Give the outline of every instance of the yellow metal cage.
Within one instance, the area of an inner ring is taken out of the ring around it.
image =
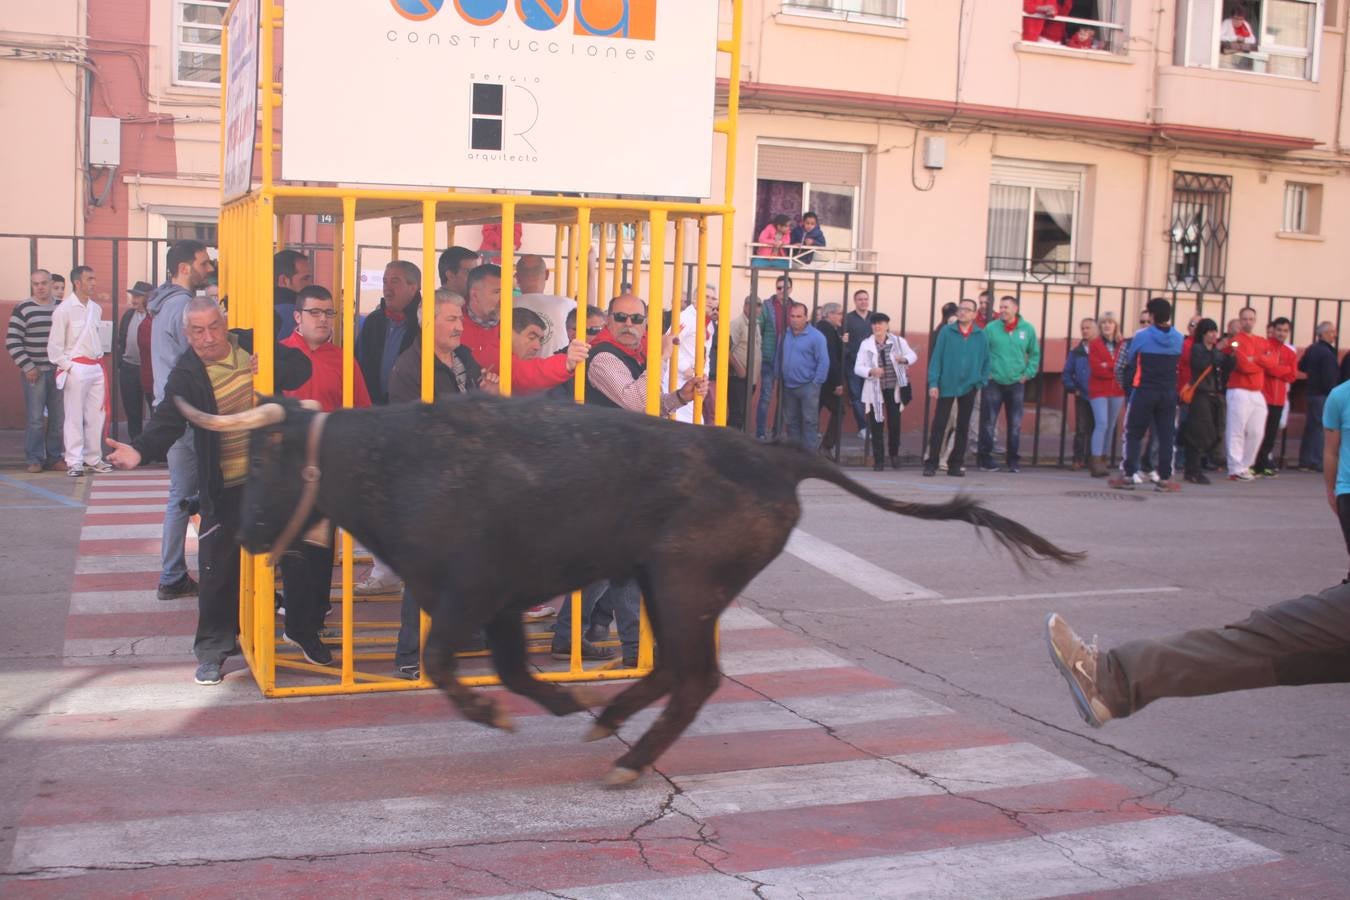
[[[343,403],[352,406],[357,295],[357,221],[373,219],[390,222],[394,258],[399,257],[399,226],[421,223],[422,297],[431,298],[436,290],[437,224],[441,222],[449,245],[457,225],[499,224],[503,236],[502,283],[509,288],[515,275],[511,241],[516,223],[555,226],[555,291],[576,299],[580,326],[591,289],[589,258],[597,250],[596,297],[618,294],[626,266],[633,293],[647,297],[656,324],[670,289],[673,326],[678,327],[680,276],[687,263],[686,233],[695,230],[697,334],[707,322],[704,287],[707,282],[709,220],[720,221],[719,297],[715,425],[725,426],[733,253],[733,206],[743,0],[730,0],[730,34],[716,45],[730,76],[725,113],[714,120],[714,132],[723,136],[725,165],[721,201],[709,203],[463,192],[455,190],[406,190],[286,184],[275,178],[281,145],[273,142],[278,111],[282,108],[281,84],[274,76],[278,42],[284,28],[284,7],[276,0],[260,0],[259,41],[261,182],[246,195],[222,204],[219,223],[220,293],[229,300],[230,326],[253,329],[259,359],[255,385],[259,393],[270,394],[273,381],[272,259],[286,216],[329,215],[339,224],[333,245],[335,264],[333,292],[341,312],[339,333],[343,354]],[[340,666],[312,666],[279,641],[274,603],[276,580],[268,557],[242,553],[240,642],[253,675],[265,697],[325,695],[426,688],[429,680],[407,681],[369,665],[392,658],[387,634],[398,622],[358,613],[353,589],[354,549],[352,536],[339,530],[340,582]],[[616,661],[588,667],[581,661],[580,591],[575,591],[570,606],[573,619],[571,659],[564,670],[537,672],[542,680],[569,682],[630,678],[651,670],[653,637],[643,612],[637,668],[618,668]],[[500,380],[503,395],[510,395],[512,302],[510,289],[502,290]],[[422,400],[433,399],[433,315],[422,316]],[[647,413],[658,416],[662,378],[648,378]],[[648,327],[648,359],[661,360],[661,329]],[[498,684],[495,675],[467,672],[461,680],[468,685]],[[574,373],[575,400],[584,400],[585,364]],[[222,71],[229,71],[228,25],[238,1],[227,11]],[[222,171],[227,115],[226,91],[222,91]],[[696,346],[695,371],[705,368],[704,341]],[[624,233],[632,234],[630,255],[624,256]],[[673,386],[677,367],[672,359],[668,380]],[[643,240],[650,246],[644,273]],[[667,265],[677,274],[667,286]],[[422,614],[423,640],[429,623]]]

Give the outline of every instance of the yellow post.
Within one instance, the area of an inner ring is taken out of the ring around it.
[[[255,619],[255,652],[259,663],[262,688],[265,694],[276,687],[275,655],[275,609],[272,600],[275,590],[274,572],[267,554],[251,558],[254,569],[254,585],[253,608]],[[271,296],[270,267],[262,262],[271,258],[273,211],[272,198],[264,191],[250,202],[250,252],[244,267],[244,283],[250,289],[248,294],[259,300]],[[267,397],[274,392],[274,336],[273,321],[271,315],[257,315],[252,323],[258,368],[254,381],[255,391]]]
[[[704,372],[707,364],[706,340],[707,326],[706,290],[707,224],[705,216],[697,219],[697,265],[695,282],[692,289],[695,293],[696,323],[694,363],[694,371],[696,375]],[[703,424],[704,397],[696,395],[694,401],[693,423]],[[715,403],[715,407],[720,408],[721,403]]]
[[[634,233],[632,253],[631,287],[632,293],[636,296],[641,296],[642,270],[641,247],[643,240],[643,230],[646,224],[643,220],[637,220],[634,224]],[[659,305],[660,299],[658,294],[657,302]],[[653,254],[652,259],[656,259]]]
[[[584,264],[579,251],[579,238],[577,225],[573,224],[568,227],[568,268],[567,291],[566,296],[576,298],[578,294],[579,276],[579,269]]]
[[[717,123],[715,129],[726,136],[724,191],[721,230],[722,241],[719,272],[719,321],[717,342],[718,364],[716,379],[718,390],[715,406],[715,423],[720,426],[726,425],[727,409],[726,394],[728,386],[729,346],[733,265],[734,210],[731,204],[734,196],[740,100],[740,84],[739,80],[743,23],[743,1],[735,0],[732,4],[732,33],[729,41],[719,42],[718,50],[730,55],[728,72],[733,74],[728,83],[727,117]]]
[[[354,359],[355,325],[358,301],[356,263],[356,200],[349,197],[342,200],[342,221],[341,288],[344,341],[342,348],[342,391],[344,408],[351,408],[354,403],[355,363]],[[341,587],[342,657],[341,679],[344,687],[355,684],[355,667],[353,573],[354,542],[350,534],[344,530],[341,534],[342,554]]]
[[[560,297],[563,293],[563,266],[564,226],[560,224],[555,224],[555,244],[552,276],[554,293]]]
[[[574,590],[571,596],[570,616],[571,620],[571,638],[569,672],[576,674],[583,672],[581,643],[583,636],[582,609],[582,591]],[[585,333],[585,295],[588,288],[588,273],[584,267],[579,276],[579,287],[577,311],[577,329],[579,338]],[[578,213],[581,247],[584,255],[588,255],[590,246],[590,210],[583,207]],[[584,403],[585,395],[586,363],[582,362],[576,368],[574,374],[574,400],[579,404]],[[583,460],[580,465],[588,465],[589,461]]]
[[[650,265],[650,299],[647,306],[647,353],[648,367],[647,390],[647,414],[660,415],[662,349],[662,299],[664,292],[664,266],[667,213],[658,209],[651,212]],[[635,240],[635,267],[634,294],[639,290],[636,278],[636,262],[640,257],[640,251]]]
[[[435,220],[436,202],[427,199],[422,205],[423,247],[421,321],[421,400],[428,404],[434,400],[434,318],[436,278]]]
[[[613,224],[614,234],[613,265],[613,271],[611,293],[611,299],[618,296],[621,292],[622,284],[623,258],[623,226],[622,222]]]
[[[602,308],[606,308],[606,299],[603,294],[605,288],[607,272],[607,244],[606,240],[607,230],[607,225],[601,223],[598,230],[599,236],[597,250],[596,297],[596,305]],[[582,320],[581,315],[580,301],[579,299],[578,316],[578,324],[580,329]]]
[[[501,272],[500,337],[500,362],[499,366],[500,390],[502,396],[510,396],[511,390],[512,358],[512,335],[513,303],[511,291],[514,275],[514,253],[505,251],[507,236],[514,235],[515,215],[515,206],[513,201],[502,201],[501,232],[504,237]]]
[[[684,219],[677,217],[674,221],[675,240],[674,245],[674,260],[671,297],[671,310],[672,316],[671,329],[674,334],[680,335],[682,330],[680,324],[683,281],[683,271],[685,234]],[[668,369],[668,390],[673,391],[678,388],[679,366],[680,351],[677,347],[672,351]],[[653,258],[652,263],[653,268],[659,266],[664,269],[664,261]]]
[[[280,23],[280,13],[274,0],[262,0],[260,25],[261,31],[260,40],[261,44],[259,69],[261,84],[261,139],[262,185],[264,192],[274,185],[273,171],[274,159],[274,110],[278,101],[274,76],[276,30]]]

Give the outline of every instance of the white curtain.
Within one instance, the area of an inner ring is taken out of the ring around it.
[[[1028,233],[1031,189],[1027,187],[999,184],[992,184],[990,193],[987,255],[996,260],[991,264],[992,268],[1007,270],[1020,270],[1028,253]]]
[[[1043,189],[1037,189],[1037,198],[1039,210],[1049,215],[1056,225],[1067,234],[1072,235],[1076,196],[1070,191]]]

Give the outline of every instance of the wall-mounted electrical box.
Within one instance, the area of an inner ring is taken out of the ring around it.
[[[943,169],[945,165],[946,145],[944,137],[928,136],[923,139],[923,166],[928,169]]]
[[[112,117],[90,117],[88,129],[89,145],[88,164],[92,166],[115,167],[120,165],[120,120]]]

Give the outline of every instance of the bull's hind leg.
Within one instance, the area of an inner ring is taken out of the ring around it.
[[[593,689],[582,686],[566,687],[537,679],[531,675],[526,664],[527,650],[521,615],[517,609],[507,609],[497,614],[488,624],[486,630],[494,666],[504,686],[513,692],[529,698],[554,715],[561,716],[582,711],[603,702],[603,696]]]
[[[509,716],[499,706],[494,697],[472,690],[458,679],[456,653],[467,647],[482,622],[469,620],[462,612],[468,606],[453,601],[444,591],[437,591],[430,584],[410,584],[414,597],[440,597],[439,602],[429,612],[431,624],[422,656],[424,674],[448,696],[466,719],[503,730],[512,731],[514,726]]]

